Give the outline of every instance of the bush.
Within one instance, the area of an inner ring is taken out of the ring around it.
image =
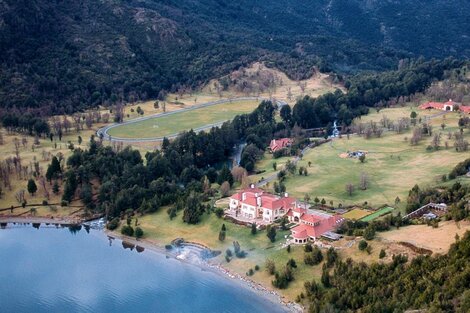
[[[252,276],[254,273],[253,269],[250,268],[248,272],[245,274],[248,276]]]
[[[312,252],[313,250],[313,248],[311,244],[309,243],[307,243],[304,247],[304,251],[307,252]]]
[[[113,219],[107,223],[106,227],[108,228],[106,229],[112,230],[116,230],[119,225],[119,218],[115,218]]]
[[[223,214],[224,214],[224,210],[221,208],[216,208],[214,212],[215,212],[215,214],[218,218],[222,218]]]
[[[67,207],[68,206],[68,202],[64,200],[61,201],[61,206],[63,207]]]
[[[121,234],[125,235],[130,237],[133,236],[134,232],[134,230],[131,225],[126,225],[121,228]]]
[[[360,241],[358,246],[359,250],[363,251],[368,247],[368,243],[364,240],[362,240]]]
[[[168,245],[165,245],[165,249],[168,250],[172,250],[173,248],[174,247],[170,244],[166,244]]]
[[[379,258],[382,259],[386,256],[386,253],[384,249],[381,249],[379,254]]]
[[[255,271],[259,271],[260,269],[259,265],[255,265],[255,268],[254,266]]]
[[[135,232],[135,236],[136,238],[140,238],[143,237],[144,233],[142,229],[140,227],[136,227]]]
[[[48,205],[48,201],[47,200],[43,200],[42,203],[43,206],[47,206]]]

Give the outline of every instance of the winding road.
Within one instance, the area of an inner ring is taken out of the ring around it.
[[[138,142],[157,142],[161,141],[165,138],[171,139],[177,137],[180,133],[171,134],[164,136],[144,138],[127,138],[112,136],[108,133],[110,129],[122,126],[141,122],[146,120],[159,118],[176,114],[221,104],[243,101],[252,101],[250,100],[258,101],[267,100],[266,98],[256,97],[239,97],[241,98],[224,99],[205,103],[169,112],[155,114],[126,121],[122,123],[115,123],[99,129],[96,134],[106,140],[117,142],[135,143]],[[192,129],[196,132],[207,130],[213,127],[221,126],[226,120],[213,123]],[[284,101],[274,100],[279,108],[288,104]]]

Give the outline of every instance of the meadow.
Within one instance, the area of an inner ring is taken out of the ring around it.
[[[455,165],[468,157],[468,152],[456,152],[453,146],[454,140],[447,137],[449,132],[458,131],[457,123],[459,117],[459,113],[449,113],[433,118],[429,122],[433,127],[434,133],[441,133],[441,141],[439,150],[427,150],[433,137],[427,136],[416,146],[410,145],[411,130],[398,134],[394,132],[385,132],[381,138],[366,139],[356,135],[351,135],[349,139],[345,136],[335,139],[330,143],[309,150],[297,164],[297,168],[302,166],[308,169],[309,176],[289,175],[285,181],[286,188],[291,195],[302,199],[307,194],[312,200],[316,197],[325,199],[328,204],[331,200],[336,205],[361,205],[365,203],[376,208],[385,204],[394,206],[397,197],[401,200],[396,206],[402,210],[409,190],[417,183],[422,187],[431,186],[441,182],[442,176],[449,173]],[[412,109],[405,107],[394,109],[388,109],[372,113],[361,118],[361,122],[378,121],[386,116],[393,120],[403,117],[408,117]],[[275,160],[263,160],[257,164],[257,169],[272,172],[272,162],[284,163],[288,158],[282,158]],[[364,164],[355,158],[340,157],[348,152],[357,150],[368,151]],[[441,111],[417,111],[418,117],[423,120]],[[359,188],[362,173],[367,176],[368,185],[366,191]],[[353,184],[354,190],[350,196],[346,188],[346,184]],[[466,140],[470,140],[470,133],[467,129],[464,134]],[[449,147],[444,148],[447,140]]]

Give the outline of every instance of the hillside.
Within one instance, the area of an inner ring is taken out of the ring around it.
[[[441,58],[451,55],[464,58],[470,54],[470,42],[466,39],[470,27],[465,14],[470,5],[464,1],[452,0],[410,1],[365,1],[359,0],[337,1],[308,1],[284,0],[268,1],[246,0],[227,2],[219,0],[148,0],[138,1],[86,0],[80,1],[0,0],[0,108],[11,107],[41,108],[42,113],[70,112],[91,106],[129,100],[157,98],[161,90],[175,91],[183,85],[194,87],[258,60],[284,71],[293,79],[310,77],[314,64],[324,71],[353,72],[363,69],[383,69],[396,67],[399,58],[420,56]]]

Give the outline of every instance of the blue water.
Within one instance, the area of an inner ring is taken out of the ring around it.
[[[124,249],[121,241],[115,240],[110,244],[106,235],[100,231],[92,230],[88,233],[83,229],[74,234],[66,228],[46,228],[18,227],[13,225],[0,230],[0,312],[120,312],[283,312],[282,308],[260,297],[248,289],[242,287],[237,283],[213,273],[148,250],[139,253],[135,250]]]

